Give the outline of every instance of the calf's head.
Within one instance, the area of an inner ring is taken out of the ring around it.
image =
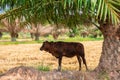
[[[40,50],[44,50],[47,51],[50,47],[49,43],[50,42],[47,41],[43,42],[43,43],[40,49]]]

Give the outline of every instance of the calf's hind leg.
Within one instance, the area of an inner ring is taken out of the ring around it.
[[[77,57],[79,64],[79,72],[81,69],[81,60],[80,56],[77,56]]]
[[[88,70],[88,67],[87,66],[85,57],[82,56],[83,63],[85,64],[86,70]]]

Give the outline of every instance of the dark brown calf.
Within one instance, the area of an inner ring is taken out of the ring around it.
[[[59,66],[58,67],[59,72],[61,69],[61,64],[62,58],[63,56],[70,57],[77,56],[77,57],[79,64],[79,70],[81,70],[81,58],[82,58],[84,65],[85,63],[86,69],[87,70],[88,70],[85,58],[84,49],[84,48],[83,44],[74,42],[51,42],[45,41],[40,49],[40,50],[44,50],[50,53],[54,56],[59,59],[58,62]]]

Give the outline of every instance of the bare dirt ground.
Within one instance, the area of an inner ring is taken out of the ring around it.
[[[0,73],[2,73],[6,71],[11,68],[23,65],[23,66],[27,66],[38,67],[40,65],[49,66],[51,70],[53,69],[57,69],[58,64],[57,63],[57,59],[50,54],[44,51],[40,51],[39,49],[41,45],[42,44],[20,44],[16,45],[0,45]],[[102,47],[102,41],[83,41],[85,42],[80,42],[84,44],[85,48],[86,59],[87,61],[88,67],[91,71],[92,70],[98,65],[99,60]],[[76,58],[77,57],[69,58],[63,57],[62,65],[62,69],[65,70],[78,70],[78,62]],[[85,68],[85,67],[82,63],[82,69],[84,72]]]

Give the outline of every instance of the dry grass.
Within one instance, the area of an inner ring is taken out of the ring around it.
[[[0,71],[1,73],[4,72],[9,69],[13,67],[22,65],[27,66],[31,66],[36,67],[40,65],[43,65],[48,66],[52,69],[57,69],[58,64],[57,63],[57,59],[50,54],[44,51],[40,51],[39,49],[41,45],[42,44],[20,44],[18,45],[0,45]],[[88,66],[89,69],[91,70],[95,68],[98,64],[100,56],[102,45],[102,41],[84,41],[86,42],[81,42],[84,44],[85,48],[86,58]],[[78,70],[78,62],[76,58],[77,57],[69,58],[63,57],[62,65],[62,69],[67,70]],[[85,70],[85,66],[83,64],[82,66],[82,70]]]

